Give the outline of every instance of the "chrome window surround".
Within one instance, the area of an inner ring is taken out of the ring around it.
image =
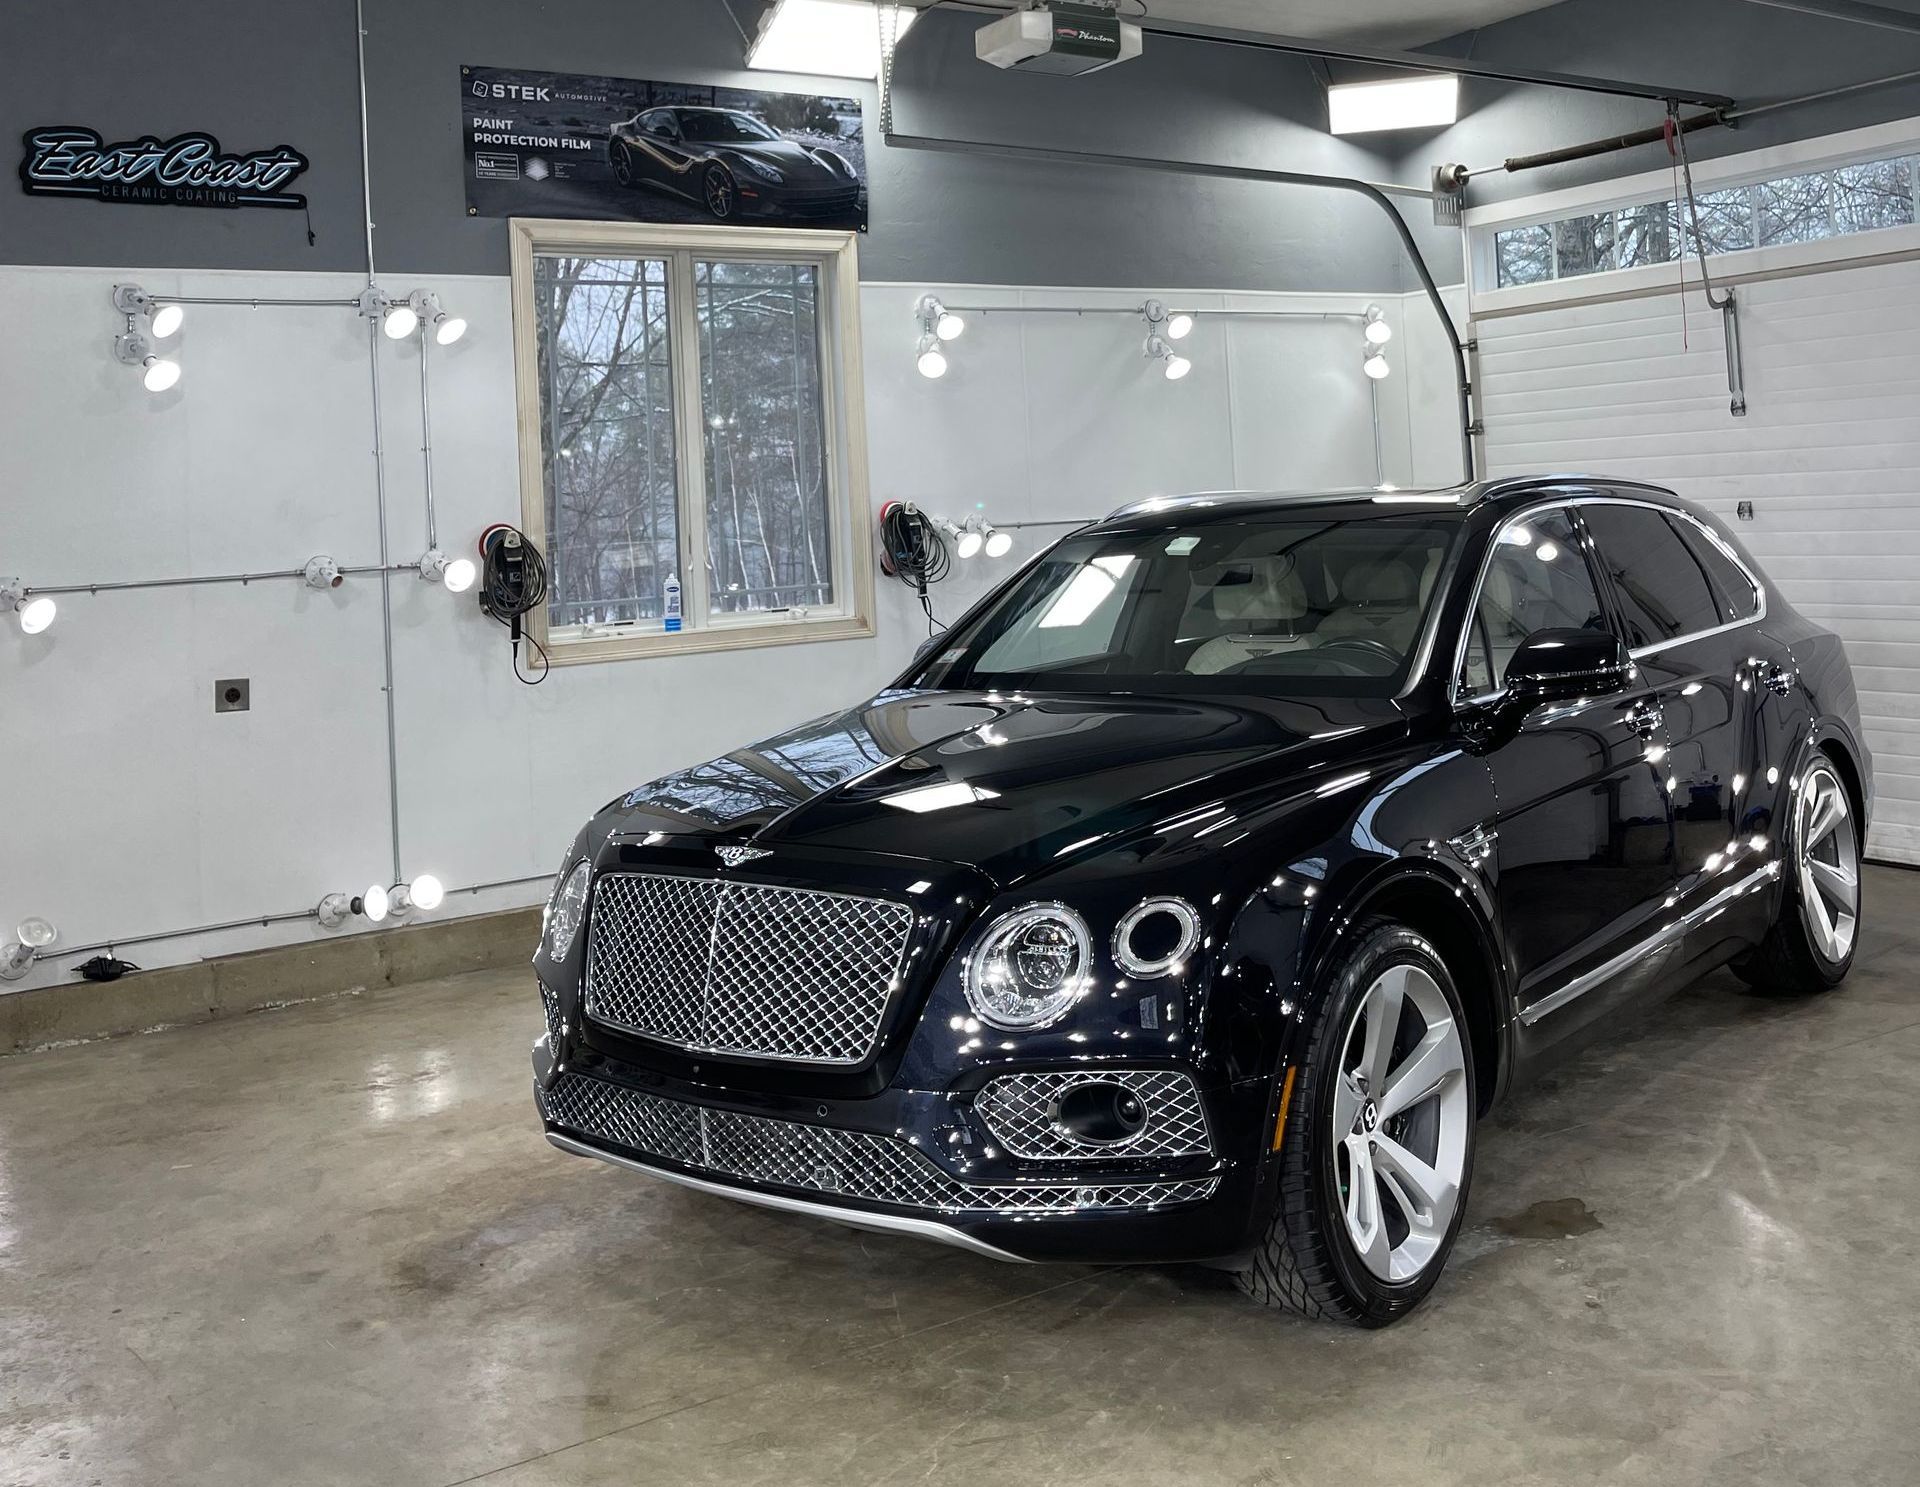
[[[1141,1211],[1207,1199],[1218,1189],[1219,1177],[1174,1181],[973,1185],[955,1179],[905,1139],[735,1112],[690,1103],[575,1074],[562,1074],[547,1091],[535,1093],[544,1117],[553,1124],[660,1159],[720,1177],[910,1209],[952,1214],[1035,1215],[1095,1210]]]
[[[1118,1158],[1176,1159],[1209,1155],[1213,1149],[1203,1104],[1191,1076],[1172,1070],[1104,1070],[1092,1067],[1083,1070],[1005,1075],[991,1081],[974,1097],[974,1110],[991,1135],[1008,1154],[1023,1159],[1055,1161],[1106,1161]],[[1138,1133],[1118,1141],[1091,1142],[1076,1138],[1058,1123],[1059,1100],[1072,1088],[1088,1085],[1115,1085],[1132,1091],[1148,1111],[1147,1122]]]
[[[1649,498],[1572,493],[1525,507],[1504,519],[1492,537],[1475,581],[1465,619],[1456,642],[1448,686],[1455,705],[1491,703],[1506,695],[1504,684],[1488,692],[1465,694],[1459,683],[1467,642],[1492,560],[1499,549],[1501,533],[1543,511],[1595,505],[1616,505],[1646,508],[1685,521],[1705,535],[1754,587],[1756,610],[1748,617],[1629,650],[1635,661],[1677,645],[1686,644],[1764,621],[1768,610],[1766,586],[1741,557],[1714,531],[1686,510]]]

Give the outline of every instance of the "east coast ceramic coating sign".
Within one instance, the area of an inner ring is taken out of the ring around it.
[[[89,197],[108,202],[222,208],[253,206],[302,210],[307,198],[285,188],[309,166],[307,158],[287,144],[242,155],[224,152],[214,135],[195,131],[163,140],[150,136],[109,144],[96,131],[76,126],[44,126],[26,131],[19,176],[27,194]]]
[[[472,66],[460,69],[467,206],[469,216],[524,216],[865,229],[869,215],[861,101],[852,98]]]

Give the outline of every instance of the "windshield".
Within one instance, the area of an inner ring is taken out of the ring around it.
[[[1331,508],[1195,527],[1069,538],[1049,553],[973,621],[944,637],[912,680],[918,685],[952,690],[1028,686],[1043,690],[1390,696],[1398,692],[1416,648],[1459,518],[1430,512],[1384,515]]]
[[[705,142],[777,141],[781,138],[779,134],[750,115],[736,112],[690,113],[680,115],[683,136],[686,140]]]

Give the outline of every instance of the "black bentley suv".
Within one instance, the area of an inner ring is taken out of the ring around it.
[[[611,127],[608,156],[616,179],[622,186],[658,188],[703,206],[716,221],[748,216],[795,219],[848,216],[857,210],[863,185],[850,163],[836,151],[787,139],[755,116],[739,110],[704,107],[661,107],[644,111]]]
[[[1816,993],[1848,974],[1861,915],[1859,862],[1873,784],[1842,644],[1792,611],[1720,522],[1664,490],[1569,477],[1305,497],[1232,494],[1149,500],[1072,533],[999,586],[873,700],[633,790],[590,820],[563,862],[535,961],[547,1027],[533,1054],[539,1112],[554,1146],[734,1199],[1024,1260],[1221,1262],[1260,1300],[1364,1326],[1401,1317],[1434,1285],[1464,1217],[1478,1118],[1503,1094],[1655,998],[1723,964],[1767,988]]]

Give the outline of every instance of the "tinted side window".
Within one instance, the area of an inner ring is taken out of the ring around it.
[[[1752,618],[1759,610],[1759,594],[1746,573],[1699,528],[1684,519],[1670,518],[1672,524],[1703,567],[1712,585],[1725,623]]]
[[[1651,645],[1723,624],[1720,608],[1700,561],[1658,510],[1642,507],[1588,503],[1581,511],[1595,540],[1599,559],[1613,579],[1631,647]]]
[[[1528,636],[1543,629],[1604,629],[1606,624],[1593,575],[1583,555],[1582,544],[1565,509],[1537,513],[1502,528],[1483,581],[1464,652],[1461,680],[1465,695],[1474,696],[1498,690],[1514,652]]]

